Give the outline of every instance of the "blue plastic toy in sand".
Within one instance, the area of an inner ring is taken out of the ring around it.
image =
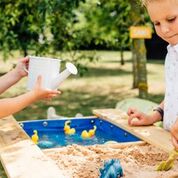
[[[123,172],[122,168],[120,164],[120,161],[117,159],[110,159],[112,160],[105,161],[104,165],[102,169],[100,169],[100,174],[101,172],[100,178],[118,178],[123,177]]]

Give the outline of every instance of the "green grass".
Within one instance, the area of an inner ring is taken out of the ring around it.
[[[117,102],[122,100],[126,98],[137,97],[138,95],[138,89],[132,89],[132,71],[131,52],[126,52],[124,57],[125,59],[125,65],[121,66],[120,63],[120,56],[119,52],[103,51],[97,51],[96,54],[99,59],[96,63],[87,64],[88,70],[83,77],[71,77],[68,79],[61,85],[60,90],[63,91],[61,95],[55,98],[50,101],[40,101],[33,104],[25,109],[14,115],[17,120],[20,121],[24,120],[45,119],[46,117],[46,111],[49,106],[55,107],[57,114],[72,117],[77,113],[81,113],[86,116],[93,115],[91,110],[98,108],[114,108]],[[147,66],[148,76],[149,94],[148,99],[155,102],[159,103],[163,99],[164,93],[164,81],[163,66],[164,60],[160,61],[152,60],[153,61],[148,61]],[[1,98],[15,96],[20,94],[26,91],[26,79],[24,79],[15,86],[10,89],[1,96]],[[2,73],[9,70],[9,65],[13,64],[15,60],[14,59],[7,61],[3,68]],[[1,67],[4,63],[1,61]]]

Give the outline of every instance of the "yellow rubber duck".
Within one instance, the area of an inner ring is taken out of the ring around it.
[[[88,130],[83,130],[81,134],[81,136],[83,139],[87,139],[90,138],[89,132],[86,131]]]
[[[87,139],[93,137],[95,134],[97,128],[95,125],[94,128],[89,130],[90,131],[84,130],[82,131],[81,136],[83,139]]]
[[[38,141],[39,139],[37,130],[34,130],[33,133],[34,133],[31,137],[32,141],[36,144],[38,144]]]
[[[66,121],[64,127],[64,132],[65,132],[70,129],[70,126],[69,125],[71,121]]]
[[[68,125],[72,122],[70,121],[66,121],[64,126],[64,130],[65,134],[70,135],[76,134],[74,133],[76,132],[75,128],[70,128],[70,125]]]
[[[92,130],[91,128],[89,131],[90,138],[91,136],[92,138],[95,134],[97,127],[95,125]]]

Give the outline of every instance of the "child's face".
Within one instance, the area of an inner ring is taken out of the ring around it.
[[[178,0],[154,0],[147,4],[147,9],[151,19],[155,27],[156,33],[163,39],[169,43],[169,44],[174,45],[178,43]]]

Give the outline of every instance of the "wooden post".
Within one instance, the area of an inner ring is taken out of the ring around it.
[[[143,13],[141,7],[136,0],[133,0],[130,2],[131,6],[131,14],[130,14],[133,25],[130,30],[130,36],[133,40],[132,45],[133,65],[133,88],[138,88],[139,90],[139,97],[142,98],[147,98],[148,92],[147,76],[146,63],[146,50],[144,42],[144,39],[149,38],[151,38],[151,29],[150,29],[142,24],[144,24],[144,21],[141,14]]]
[[[133,42],[133,51],[135,58],[134,63],[133,61],[134,68],[135,66],[135,71],[137,74],[136,78],[137,80],[135,81],[139,90],[139,97],[142,98],[147,98],[148,92],[147,77],[146,60],[146,51],[144,43],[144,39],[134,39]]]

